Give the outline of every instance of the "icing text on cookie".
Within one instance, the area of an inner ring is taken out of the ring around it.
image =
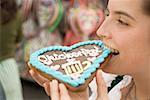
[[[53,61],[59,60],[68,59],[76,58],[82,56],[87,56],[85,57],[89,56],[93,57],[94,56],[98,56],[100,52],[101,54],[102,50],[99,50],[99,48],[95,46],[94,45],[94,49],[80,49],[80,50],[76,52],[68,53],[63,52],[62,54],[55,54],[55,53],[52,55],[42,55],[38,56],[38,60],[43,63],[49,66],[50,65],[54,62]]]

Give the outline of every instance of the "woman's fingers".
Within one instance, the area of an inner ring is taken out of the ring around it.
[[[102,76],[102,71],[100,70],[98,70],[96,74],[96,78],[97,86],[98,87],[97,90],[98,95],[97,100],[108,100],[107,87],[105,82]]]
[[[61,83],[60,82],[59,84],[57,80],[52,80],[51,82],[47,79],[43,77],[39,74],[35,72],[35,71],[31,69],[30,71],[29,69],[29,72],[32,77],[40,86],[44,87],[46,94],[51,97],[51,100],[70,100],[70,95],[69,97],[68,91],[65,85]],[[29,62],[28,65],[29,66],[30,66]]]
[[[50,96],[50,86],[49,82],[47,82],[43,84],[44,89],[47,95]]]
[[[60,99],[59,95],[60,97],[59,92],[59,84],[57,80],[52,80],[52,82],[50,82],[50,91],[51,95],[50,93],[51,99],[52,100],[59,100]]]
[[[61,83],[60,85],[59,83],[60,95],[60,100],[70,100],[70,95],[69,97],[68,91],[65,85]]]
[[[66,87],[63,83],[58,83],[58,81],[57,80],[53,80],[48,84],[44,84],[44,87],[47,94],[49,94],[49,95],[51,98],[51,100],[71,100],[69,95],[68,92],[67,88]]]
[[[43,85],[45,82],[49,82],[47,81],[49,80],[43,77],[39,74],[35,72],[32,70],[29,71],[29,72],[32,77],[39,85],[43,87]]]

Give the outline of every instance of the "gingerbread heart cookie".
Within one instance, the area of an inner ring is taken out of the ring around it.
[[[80,42],[69,47],[63,46],[52,46],[45,48],[42,49],[33,53],[30,57],[30,61],[29,62],[31,66],[30,68],[34,69],[36,71],[42,75],[50,80],[55,79],[59,80],[59,82],[61,82],[65,83],[68,88],[73,91],[81,91],[85,89],[88,85],[88,84],[93,78],[97,69],[101,68],[102,65],[109,59],[111,54],[111,50],[104,45],[103,42],[102,42],[98,40],[94,40],[92,41]]]

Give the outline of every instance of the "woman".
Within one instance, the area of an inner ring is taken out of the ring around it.
[[[149,87],[150,81],[149,73],[150,71],[150,62],[149,64],[150,56],[150,45],[149,47],[150,39],[150,0],[109,0],[108,3],[108,15],[103,23],[99,29],[98,28],[97,34],[101,37],[105,44],[112,48],[116,49],[119,53],[118,55],[114,56],[106,66],[102,68],[103,71],[115,74],[125,75],[129,75],[133,77],[133,79],[128,86],[122,88],[121,91],[122,94],[121,99],[126,100],[149,100],[150,98],[149,93],[150,95],[150,85]],[[65,97],[65,100],[74,100],[72,99],[81,100],[87,100],[86,96],[88,96],[87,91],[85,91],[81,93],[72,93],[66,89],[66,88],[62,83],[58,84],[59,83],[55,80],[47,84],[47,80],[39,77],[39,75],[38,75],[31,70],[30,72],[33,77],[40,85],[44,87],[47,93],[51,96],[52,100],[63,100]],[[98,89],[97,94],[98,92],[97,100],[109,100],[108,96],[107,91],[106,85],[101,75],[101,71],[97,71],[96,77]]]
[[[20,80],[18,67],[16,62],[15,59],[16,46],[18,45],[19,41],[21,41],[22,34],[21,29],[21,17],[19,13],[18,14],[18,9],[17,5],[16,0],[1,0],[0,5],[1,8],[0,9],[1,13],[0,18],[0,82],[4,91],[6,99],[6,100],[23,100],[22,89],[21,83]],[[2,98],[1,100],[5,99],[5,98]]]

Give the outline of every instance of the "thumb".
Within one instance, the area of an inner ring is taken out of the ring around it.
[[[107,87],[105,82],[102,76],[102,70],[98,70],[96,73],[96,79],[97,87],[97,91],[98,95],[97,100],[108,100]]]

